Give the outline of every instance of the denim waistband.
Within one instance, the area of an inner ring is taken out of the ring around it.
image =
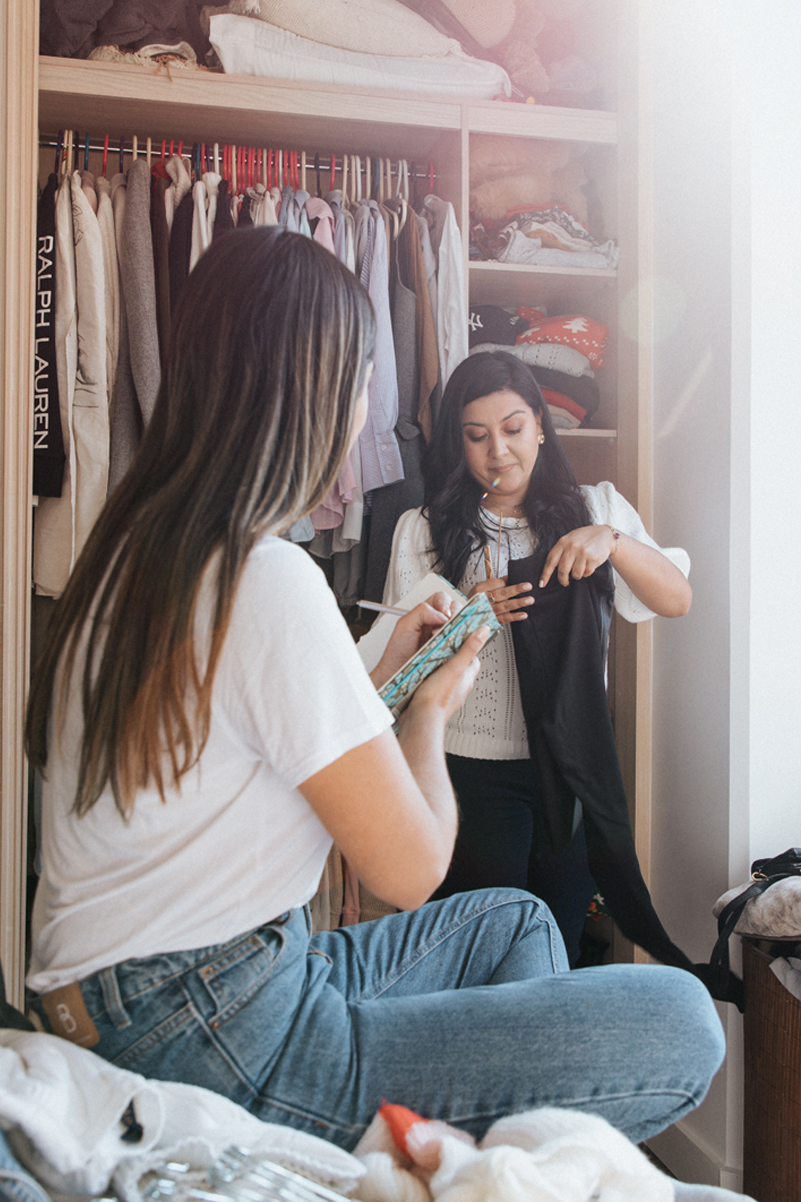
[[[189,971],[202,970],[204,963],[223,961],[229,951],[233,955],[243,946],[271,929],[285,926],[294,918],[305,921],[307,935],[311,936],[311,920],[308,905],[284,913],[259,926],[235,936],[223,943],[196,948],[155,954],[148,957],[128,959],[105,967],[78,982],[89,1017],[94,1020],[104,1013],[118,1030],[128,1026],[131,1020],[122,997],[131,995],[131,977],[136,978],[139,992],[163,985]],[[56,989],[31,998],[31,1007],[40,1018],[47,1032],[60,1035],[60,1031],[54,1030],[43,1005],[45,999],[62,991],[63,985]]]

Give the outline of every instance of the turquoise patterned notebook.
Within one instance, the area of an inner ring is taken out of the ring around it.
[[[426,642],[379,690],[379,696],[385,701],[395,719],[400,715],[417,687],[426,677],[455,653],[469,635],[483,625],[488,626],[493,638],[501,628],[496,618],[486,594],[482,592],[475,595]]]

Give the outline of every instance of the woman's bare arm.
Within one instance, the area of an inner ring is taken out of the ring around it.
[[[445,725],[452,713],[461,706],[478,673],[477,655],[490,633],[485,626],[468,638],[457,653],[420,685],[401,717],[397,739],[390,730],[348,752],[299,786],[302,792],[362,882],[377,896],[401,909],[412,909],[424,903],[444,878],[451,859],[457,826],[456,806],[447,771],[443,747]]]
[[[555,571],[560,582],[567,587],[571,578],[578,579],[591,575],[597,567],[611,557],[612,565],[640,601],[656,614],[667,617],[682,616],[688,612],[692,599],[692,590],[684,574],[661,552],[634,538],[622,533],[616,539],[610,525],[598,525],[577,528],[558,540],[547,556],[539,586],[543,588]]]

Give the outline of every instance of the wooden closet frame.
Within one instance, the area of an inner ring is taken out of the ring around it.
[[[616,311],[626,296],[629,337],[617,337],[617,424],[615,482],[650,526],[651,307],[641,281],[650,277],[648,198],[642,182],[649,179],[646,90],[639,77],[641,18],[636,0],[618,0],[619,46],[618,113],[494,102],[460,102],[381,92],[302,85],[173,69],[171,74],[137,66],[38,57],[38,4],[31,0],[7,0],[0,18],[0,91],[6,146],[0,193],[0,218],[3,222],[0,365],[2,388],[0,553],[2,560],[0,627],[0,953],[10,998],[21,1004],[25,953],[27,778],[23,747],[24,708],[28,677],[31,559],[31,469],[34,311],[35,211],[39,132],[69,127],[118,136],[144,135],[259,145],[284,145],[337,153],[344,149],[438,163],[438,191],[454,203],[463,233],[465,262],[474,295],[484,301],[536,274],[538,282],[557,289],[573,276],[583,288],[617,288]],[[578,141],[617,149],[617,214],[621,259],[619,273],[467,265],[468,159],[472,132]],[[618,624],[614,660],[616,734],[628,795],[633,800],[637,848],[647,880],[650,854],[651,624]],[[573,438],[602,441],[609,433],[579,432]]]

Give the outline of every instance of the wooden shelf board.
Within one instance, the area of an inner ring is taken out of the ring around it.
[[[616,144],[618,139],[618,114],[602,110],[590,110],[558,107],[541,104],[510,104],[500,100],[480,103],[472,102],[465,106],[467,127],[472,132],[607,144]]]
[[[39,62],[40,128],[54,133],[68,122],[118,137],[132,134],[200,140],[213,139],[254,143],[304,139],[307,149],[324,152],[348,142],[356,153],[423,155],[442,133],[462,130],[606,144],[617,142],[617,115],[611,112],[487,101],[478,103],[403,93],[303,83],[175,68],[171,71],[126,63],[110,63],[42,56]]]
[[[589,298],[593,308],[593,315],[603,320],[599,315],[614,295],[617,281],[617,271],[610,269],[592,269],[540,267],[524,264],[507,264],[488,261],[471,261],[468,268],[469,290],[472,303],[496,304],[507,307],[511,305],[539,303],[560,308],[563,312],[574,311],[578,284],[581,296]]]
[[[306,151],[325,153],[333,151],[424,158],[446,135],[455,139],[461,130],[462,110],[458,103],[390,92],[382,94],[365,89],[342,90],[331,87],[174,68],[171,73],[133,64],[93,62],[42,56],[39,71],[39,124],[42,131],[51,134],[66,125],[118,137],[182,138],[186,140],[214,140],[268,146],[303,142]]]
[[[486,260],[471,260],[469,264],[470,273],[479,275],[484,272],[504,274],[560,277],[570,279],[614,281],[617,279],[617,269],[540,266],[522,263],[509,263]]]
[[[574,429],[561,428],[557,428],[556,432],[559,436],[575,438],[606,439],[612,441],[617,439],[617,429],[609,429],[577,428]]]

